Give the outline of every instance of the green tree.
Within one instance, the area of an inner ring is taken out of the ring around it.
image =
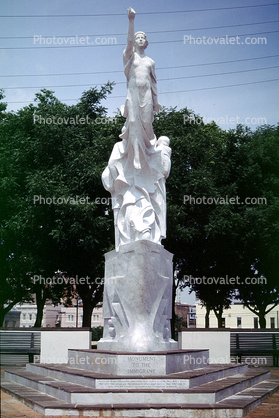
[[[210,204],[209,205],[196,203],[201,197],[210,198],[220,198],[228,193],[233,193],[233,188],[226,183],[226,164],[223,160],[226,134],[214,124],[204,125],[199,117],[187,109],[177,110],[173,109],[164,111],[156,118],[157,125],[155,131],[158,136],[167,132],[171,139],[172,155],[172,168],[170,176],[167,182],[167,212],[168,231],[166,243],[166,247],[174,253],[174,260],[175,268],[178,272],[179,286],[182,288],[186,286],[185,276],[202,277],[222,276],[232,270],[234,265],[231,249],[231,238],[236,234],[234,230],[233,214],[228,208]],[[233,288],[220,285],[208,286],[212,291],[203,292],[204,285],[194,285],[191,289],[197,291],[204,304],[214,310],[218,320],[219,326],[221,326],[223,309],[228,307],[233,294]]]
[[[266,328],[266,316],[279,302],[279,180],[279,126],[275,127],[266,125],[258,128],[255,132],[248,131],[244,132],[243,128],[234,134],[239,138],[242,138],[242,152],[240,157],[243,162],[242,175],[238,177],[239,189],[242,201],[248,196],[250,202],[243,206],[242,215],[245,226],[239,240],[243,251],[243,261],[241,265],[243,271],[242,278],[250,278],[247,283],[244,279],[238,289],[238,294],[244,305],[259,317],[260,328]]]
[[[37,94],[37,106],[30,105],[13,114],[9,115],[5,124],[5,132],[1,137],[4,141],[6,169],[2,177],[2,187],[5,188],[7,199],[4,203],[9,210],[3,216],[3,246],[6,250],[5,261],[8,266],[10,258],[14,260],[18,270],[23,269],[23,279],[19,274],[15,277],[16,285],[9,288],[15,288],[26,296],[31,293],[36,295],[38,309],[36,327],[41,324],[44,303],[47,298],[58,299],[64,295],[64,286],[49,286],[43,279],[55,277],[55,272],[59,270],[66,272],[66,276],[78,277],[75,287],[83,300],[83,326],[91,326],[91,315],[94,307],[102,297],[102,283],[95,278],[103,277],[103,254],[112,247],[112,229],[110,229],[109,206],[95,202],[96,198],[107,197],[107,193],[103,188],[101,182],[101,173],[107,163],[109,152],[113,144],[106,140],[106,129],[110,124],[95,124],[97,117],[106,118],[106,111],[100,103],[112,89],[112,83],[108,83],[100,89],[93,88],[83,94],[79,103],[75,106],[67,106],[57,100],[51,91],[43,90]],[[69,204],[69,198],[78,202],[82,199],[86,200],[87,204]],[[28,285],[24,292],[21,282],[25,279]],[[11,276],[4,273],[6,284]],[[62,204],[56,204],[58,197],[62,200]],[[86,123],[79,123],[87,118]],[[10,211],[11,202],[14,210]],[[9,299],[5,294],[5,302]],[[83,277],[88,279],[84,282]]]
[[[255,133],[242,126],[228,132],[223,131],[214,123],[205,125],[197,116],[187,109],[178,110],[165,110],[157,116],[155,131],[158,136],[168,133],[171,139],[172,155],[172,171],[167,183],[168,225],[167,248],[174,253],[175,268],[178,272],[179,284],[182,288],[188,285],[186,278],[190,275],[194,278],[219,278],[219,283],[205,284],[201,282],[192,284],[189,291],[194,290],[207,310],[207,327],[210,310],[214,311],[220,328],[222,321],[222,311],[228,308],[237,291],[236,283],[221,283],[222,278],[240,277],[241,282],[253,273],[268,277],[268,285],[249,287],[258,301],[252,298],[250,293],[250,303],[244,291],[248,291],[248,286],[241,287],[241,297],[260,317],[260,323],[264,326],[264,313],[268,304],[277,304],[278,286],[278,218],[278,128],[268,126],[259,128]],[[258,204],[254,205],[244,200],[248,197],[267,197],[268,205]],[[225,198],[235,200],[231,203],[222,202]],[[200,202],[203,197],[206,203]]]
[[[5,314],[17,303],[29,299],[30,281],[28,274],[28,263],[21,246],[18,218],[18,211],[22,204],[22,200],[18,198],[20,191],[20,185],[15,176],[17,169],[16,160],[17,150],[12,148],[9,142],[9,124],[13,116],[6,111],[7,104],[3,102],[0,105],[1,114],[0,133],[0,232],[0,262],[1,266],[0,275],[0,326],[2,326]],[[5,97],[2,89],[0,95],[1,101]]]

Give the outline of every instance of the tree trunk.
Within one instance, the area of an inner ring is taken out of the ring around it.
[[[82,326],[91,328],[91,323],[92,313],[95,306],[93,306],[92,302],[86,299],[86,298],[84,299],[83,300],[83,319]]]
[[[258,317],[259,315],[259,322],[260,328],[266,328],[266,323],[265,312],[259,312]]]
[[[3,307],[1,305],[0,310],[0,326],[3,327],[4,327],[4,318],[6,314],[6,313]]]
[[[213,309],[216,317],[217,319],[218,324],[218,328],[222,328],[223,327],[222,325],[222,321],[223,307],[219,307],[219,309]]]
[[[205,322],[205,328],[209,328],[209,320],[210,310],[211,310],[209,306],[206,306]]]
[[[220,315],[220,312],[217,317],[218,323],[218,328],[222,328],[223,327],[222,320],[222,311]]]
[[[260,328],[266,328],[266,317],[265,319],[266,314],[270,312],[276,305],[275,305],[270,309],[267,310],[267,305],[260,305],[260,308],[258,304],[254,309],[250,307],[248,303],[245,303],[245,306],[253,313],[259,317],[259,322]]]
[[[36,290],[36,295],[37,313],[36,320],[34,326],[39,328],[42,326],[43,312],[44,307],[46,299],[45,292],[43,288],[40,288]]]
[[[102,285],[95,289],[94,295],[94,299],[92,296],[92,289],[89,290],[86,286],[85,288],[84,285],[79,285],[81,286],[77,286],[77,290],[83,302],[83,319],[82,326],[91,328],[91,322],[92,314],[93,310],[98,303],[102,300],[103,294],[104,286]]]

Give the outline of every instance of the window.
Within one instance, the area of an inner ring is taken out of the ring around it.
[[[241,317],[237,317],[237,328],[241,328],[242,325],[241,320],[242,318]]]
[[[5,322],[5,328],[7,328],[9,324],[9,321],[7,319]]]
[[[32,320],[32,313],[29,313],[29,320]]]
[[[93,314],[93,322],[98,322],[99,320],[99,315],[97,314]]]
[[[74,319],[74,318],[73,314],[69,314],[71,315],[68,315],[68,321],[73,321]]]
[[[22,319],[25,320],[26,320],[26,313],[23,313],[22,315]]]
[[[270,319],[270,328],[275,328],[275,319],[276,318],[272,317]]]
[[[258,326],[258,317],[254,317],[254,328],[256,328],[257,330]]]
[[[13,321],[13,328],[17,327],[16,326],[16,321]]]

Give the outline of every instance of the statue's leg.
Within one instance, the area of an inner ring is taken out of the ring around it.
[[[133,150],[133,163],[135,168],[137,169],[141,169],[140,157],[139,144],[139,140],[140,130],[138,125],[135,121],[129,120],[129,140],[132,146]]]
[[[140,152],[140,146],[139,142],[143,140],[142,135],[143,137],[142,128],[142,123],[139,103],[138,92],[130,92],[130,100],[127,100],[126,104],[127,108],[128,117],[126,121],[127,128],[129,133],[128,134],[128,139],[132,145],[133,153],[133,164],[136,169],[141,169]]]

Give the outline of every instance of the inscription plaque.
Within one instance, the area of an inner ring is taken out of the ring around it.
[[[189,381],[186,379],[146,379],[96,379],[95,386],[96,384],[96,389],[189,389]]]

